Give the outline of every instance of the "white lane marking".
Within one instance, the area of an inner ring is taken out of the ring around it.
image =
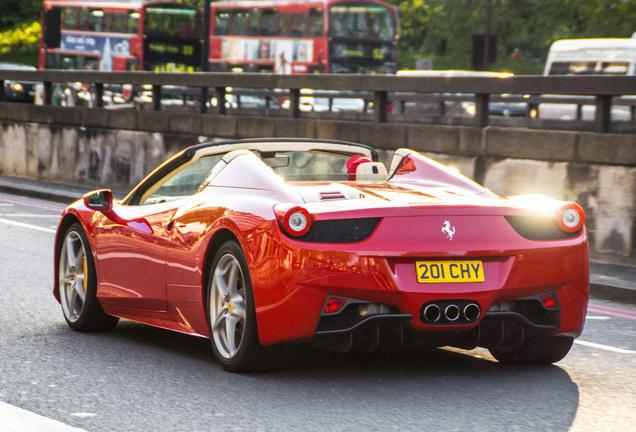
[[[24,223],[10,220],[2,218],[0,218],[0,223],[4,223],[10,225],[18,226],[18,227],[30,229],[54,234],[56,231],[52,229]]]
[[[8,404],[4,402],[0,402],[0,432],[23,432],[36,431],[59,432],[86,432],[85,430],[73,427],[60,422],[14,406]]]
[[[608,351],[617,353],[626,354],[636,354],[636,351],[628,350],[629,349],[618,348],[606,345],[589,342],[576,339],[573,343],[584,346]]]
[[[611,318],[607,316],[593,316],[587,315],[586,318],[586,320],[610,320]]]
[[[97,416],[97,414],[93,413],[82,412],[78,412],[76,413],[71,413],[71,415],[76,417],[87,418]]]
[[[11,217],[32,218],[60,218],[60,215],[56,215],[44,214],[41,215],[37,214],[29,214],[7,213],[0,213],[0,217]]]

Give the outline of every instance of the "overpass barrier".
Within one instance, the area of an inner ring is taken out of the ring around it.
[[[274,107],[268,101],[286,99],[286,111],[277,113],[296,119],[304,116],[302,105],[303,96],[329,92],[339,97],[364,100],[364,115],[368,110],[370,115],[356,118],[377,123],[426,121],[428,116],[419,111],[405,117],[408,105],[423,108],[440,107],[441,115],[436,115],[428,121],[436,124],[448,122],[444,107],[448,104],[470,101],[472,118],[460,121],[461,125],[485,127],[494,121],[493,110],[497,104],[522,104],[527,114],[535,113],[537,118],[527,118],[522,123],[518,121],[511,125],[547,129],[553,128],[602,132],[636,132],[636,100],[636,81],[630,76],[509,76],[493,77],[471,76],[424,76],[366,75],[289,75],[242,73],[186,73],[66,71],[58,70],[28,71],[2,70],[0,74],[0,101],[5,100],[4,81],[19,80],[43,83],[43,105],[52,105],[56,83],[83,83],[85,87],[93,90],[91,100],[95,107],[105,107],[104,96],[108,89],[118,85],[130,85],[138,94],[145,93],[148,105],[156,112],[164,109],[162,102],[166,94],[191,94],[201,113],[211,110],[221,115],[228,114],[228,103],[216,103],[215,107],[211,101],[227,101],[228,93],[255,92],[266,95],[262,110],[270,116]],[[578,107],[572,122],[542,121],[537,109],[543,104],[554,105],[572,104]],[[583,107],[592,105],[593,109],[592,120],[583,123]]]

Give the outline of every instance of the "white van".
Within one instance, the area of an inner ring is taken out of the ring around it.
[[[603,38],[601,39],[567,39],[554,42],[550,47],[543,75],[634,75],[636,64],[636,38]]]
[[[547,58],[544,70],[544,76],[573,75],[636,75],[636,38],[627,38],[573,39],[558,40],[551,45]],[[541,104],[539,108],[540,118],[561,119],[577,119],[577,106],[572,104]],[[630,114],[628,106],[617,106],[612,109],[612,120],[628,120]],[[595,105],[583,105],[582,114],[582,120],[593,120],[595,112]],[[594,104],[593,100],[589,103]]]

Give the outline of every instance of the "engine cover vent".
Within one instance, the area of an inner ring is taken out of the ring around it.
[[[344,193],[340,191],[320,191],[319,194],[319,199],[322,201],[333,200],[346,199],[346,197]]]

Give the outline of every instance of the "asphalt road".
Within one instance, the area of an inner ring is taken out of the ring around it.
[[[84,334],[72,331],[65,324],[60,307],[52,295],[54,231],[62,206],[53,203],[0,194],[0,401],[87,431],[393,431],[580,431],[633,430],[636,420],[636,307],[597,300],[591,301],[584,333],[565,360],[551,367],[515,367],[498,364],[485,350],[467,351],[444,349],[361,356],[335,354],[319,351],[301,351],[290,371],[279,373],[237,375],[225,372],[214,361],[209,341],[123,321],[112,332]]]

